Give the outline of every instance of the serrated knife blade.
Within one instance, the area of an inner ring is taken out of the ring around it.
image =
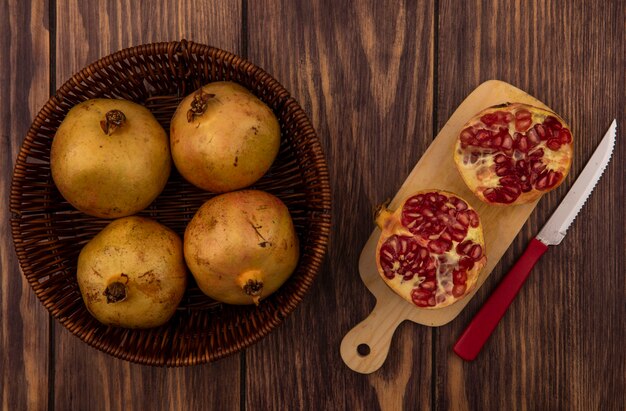
[[[527,279],[531,270],[539,259],[547,250],[549,245],[556,245],[561,242],[571,224],[600,179],[610,160],[615,143],[617,126],[614,119],[612,124],[581,173],[558,207],[536,237],[531,240],[524,253],[503,279],[466,328],[454,346],[454,352],[465,360],[470,361],[476,358],[482,348]]]
[[[547,245],[556,245],[560,244],[566,234],[567,230],[583,206],[599,180],[610,161],[615,143],[617,126],[616,120],[614,120],[590,159],[560,204],[535,238]]]

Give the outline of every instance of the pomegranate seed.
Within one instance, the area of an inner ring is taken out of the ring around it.
[[[428,247],[432,252],[437,253],[441,253],[446,252],[450,250],[452,246],[452,243],[447,241],[441,240],[434,240],[429,242]]]
[[[541,190],[545,188],[547,184],[548,180],[548,176],[546,172],[544,172],[539,176],[537,181],[535,185],[536,188]]]
[[[459,242],[463,240],[466,236],[467,232],[465,231],[454,231],[453,230],[452,235],[453,240]]]
[[[538,144],[541,140],[536,130],[534,128],[530,130],[529,130],[527,134],[528,140],[534,145]]]
[[[455,284],[452,291],[453,296],[458,298],[464,294],[467,288],[465,284]]]
[[[554,151],[556,151],[560,149],[561,144],[558,138],[553,138],[547,141],[547,147]]]
[[[504,176],[510,173],[507,165],[506,165],[496,168],[496,175],[499,176]]]
[[[543,149],[540,148],[529,153],[528,156],[534,158],[539,158],[544,156],[544,152]]]
[[[421,300],[413,299],[414,303],[418,306],[421,307],[427,307],[428,305],[427,301]]]
[[[508,112],[505,112],[504,121],[506,123],[510,123],[508,122],[512,121],[513,117],[512,113]]]
[[[498,135],[497,134],[492,143],[493,147],[500,147],[503,141],[502,136]]]
[[[412,293],[414,297],[416,297],[420,299],[428,298],[429,297],[431,293],[429,291],[419,288],[415,288]]]
[[[460,136],[460,138],[462,142],[467,144],[471,143],[474,137],[470,128],[465,128],[467,129],[463,130]]]
[[[502,189],[510,194],[515,195],[517,198],[521,192],[520,188],[519,187],[519,182],[515,180],[515,184],[502,187]]]
[[[504,155],[500,153],[501,154],[497,154],[494,158],[494,162],[497,164],[501,164],[507,161],[507,157]]]
[[[559,139],[562,145],[563,144],[567,144],[571,143],[572,139],[571,134],[568,129],[562,129],[559,134]]]
[[[468,228],[461,223],[462,222],[456,221],[451,226],[452,229],[456,231],[460,231],[462,232]]]
[[[464,212],[459,212],[457,215],[457,221],[461,223],[464,227],[467,227],[469,224],[469,217],[466,211],[462,211]]]
[[[513,145],[513,139],[507,132],[503,139],[502,144],[502,148],[505,149],[511,149]]]
[[[539,124],[538,123],[535,127],[535,129],[541,140],[545,140],[546,134],[546,130],[543,125]]]
[[[508,176],[502,177],[500,180],[501,185],[506,186],[514,186],[518,184],[516,177],[512,175],[510,175]]]
[[[531,161],[531,168],[532,172],[536,173],[540,173],[542,171],[546,168],[545,164],[540,160],[533,160],[535,161]]]
[[[557,182],[561,180],[562,175],[560,172],[550,171],[548,174],[548,178],[547,187],[551,187],[555,186]]]
[[[440,238],[443,240],[448,241],[452,241],[452,238],[449,232],[445,231],[441,234]]]
[[[517,119],[515,123],[515,127],[516,131],[523,132],[527,130],[530,126],[532,122],[531,119]]]
[[[473,259],[469,258],[462,258],[459,263],[459,267],[463,269],[470,270],[472,269],[475,263]]]
[[[477,137],[478,141],[482,141],[488,139],[489,137],[490,136],[488,131],[484,130],[479,130],[476,135],[476,139]]]
[[[465,283],[467,279],[467,272],[464,270],[454,270],[453,273],[453,283],[456,284],[465,284]],[[468,260],[471,261],[473,265],[473,260]]]
[[[469,256],[476,261],[482,256],[482,248],[479,244],[475,244],[471,249]]]
[[[517,149],[522,152],[527,152],[528,148],[528,144],[527,137],[523,136],[521,136],[517,141]]]
[[[456,249],[457,253],[463,255],[468,255],[474,243],[470,240],[468,240],[459,244]]]
[[[514,186],[504,186],[499,189],[500,198],[500,202],[505,203],[510,203],[514,201],[518,197],[520,192],[518,185],[517,184]]]
[[[490,113],[486,114],[481,117],[481,121],[486,125],[488,126],[492,126],[494,124],[498,121],[498,117],[497,112],[493,112],[495,113]]]
[[[422,211],[422,215],[428,218],[432,218],[434,215],[433,211],[429,209],[425,209]]]
[[[455,208],[456,206],[456,210],[461,211],[466,210],[468,207],[467,203],[461,200],[460,200],[456,203]]]
[[[428,306],[432,306],[431,307],[436,305],[436,301],[434,296],[431,296],[428,300]]]
[[[531,118],[531,114],[528,110],[522,109],[520,110],[518,110],[515,114],[515,118],[518,120],[526,119],[530,119]]]
[[[468,212],[470,220],[470,226],[475,228],[479,226],[480,223],[478,214],[473,210],[469,210]]]
[[[554,130],[560,130],[562,127],[561,123],[554,117],[553,116],[549,116],[544,120],[543,124],[548,127]]]
[[[430,193],[428,196],[428,200],[432,203],[436,203],[438,198],[436,193]]]
[[[426,290],[430,291],[434,290],[436,286],[436,282],[433,280],[429,280],[420,284],[420,287]]]

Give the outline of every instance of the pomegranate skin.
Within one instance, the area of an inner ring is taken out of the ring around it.
[[[231,82],[215,82],[207,85],[183,99],[173,117],[170,128],[170,140],[172,155],[176,168],[187,181],[204,190],[219,193],[241,189],[254,183],[268,171],[278,153],[280,144],[280,126],[274,114],[269,107],[242,86]]]
[[[184,262],[182,241],[173,231],[151,219],[134,216],[130,216],[113,221],[85,245],[79,255],[77,267],[77,280],[83,299],[88,310],[97,320],[106,325],[129,328],[149,328],[163,325],[173,316],[184,294],[187,282],[187,273]]]
[[[202,205],[186,228],[184,239],[184,253],[187,264],[199,287],[206,295],[220,302],[237,305],[253,304],[275,292],[289,277],[297,266],[299,254],[299,243],[291,217],[287,208],[280,199],[266,192],[255,190],[244,190],[224,194],[214,197]]]
[[[52,177],[62,196],[75,208],[91,216],[110,219],[132,215],[148,207],[164,189],[170,173],[171,159],[167,134],[147,108],[129,101],[112,99],[91,99],[78,104],[71,109],[59,127],[51,145],[50,164]],[[125,118],[119,128],[109,127],[108,133],[102,128],[108,112],[122,112]]]

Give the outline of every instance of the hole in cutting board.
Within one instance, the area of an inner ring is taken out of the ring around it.
[[[366,344],[359,344],[357,347],[357,352],[360,356],[364,357],[369,355],[371,350],[370,351],[370,347]]]

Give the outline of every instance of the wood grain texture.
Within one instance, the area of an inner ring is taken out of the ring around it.
[[[624,282],[626,219],[626,145],[623,141],[625,117],[626,5],[623,1],[598,2],[473,0],[469,2],[446,0],[413,2],[249,0],[144,2],[52,0],[56,18],[56,55],[49,55],[49,2],[0,0],[0,188],[7,199],[12,165],[31,120],[47,98],[51,80],[59,85],[87,63],[126,46],[185,37],[236,52],[265,68],[288,88],[309,114],[326,150],[333,186],[333,234],[324,270],[303,302],[275,331],[244,353],[210,365],[178,369],[158,369],[121,362],[86,345],[57,324],[49,331],[47,314],[19,272],[10,237],[8,206],[0,210],[0,404],[3,409],[238,409],[367,409],[461,409],[621,410],[626,402]],[[494,78],[507,81],[546,103],[568,120],[575,134],[575,155],[570,178],[556,191],[544,197],[527,224],[479,292],[456,321],[435,330],[405,322],[397,329],[387,361],[379,371],[367,376],[352,372],[342,362],[338,351],[342,336],[373,309],[374,298],[361,283],[357,270],[359,253],[372,230],[371,208],[397,192],[402,182],[458,105],[479,83]],[[613,161],[561,246],[550,249],[540,262],[476,362],[464,364],[450,349],[472,316],[564,196],[614,117],[618,119],[618,140]],[[50,60],[55,61],[56,79],[49,78]]]
[[[114,410],[121,409],[188,409],[238,409],[240,402],[240,356],[235,355],[213,364],[175,369],[145,367],[121,361],[89,347],[62,327],[55,323],[55,369],[54,376],[55,408],[59,410],[70,409]],[[157,41],[167,41],[184,38],[226,49],[236,53],[240,51],[241,29],[241,1],[200,2],[188,1],[123,2],[119,1],[87,2],[58,0],[56,5],[57,27],[56,81],[59,86],[74,73],[92,61],[125,47]]]
[[[0,407],[4,410],[33,410],[46,409],[48,402],[48,368],[49,316],[20,272],[11,237],[10,214],[8,202],[14,161],[33,118],[49,96],[49,51],[48,6],[45,1],[0,0],[0,60],[3,66],[0,72],[0,194],[3,198],[0,213]]]
[[[569,179],[557,190],[545,196],[526,226],[486,283],[457,320],[436,332],[436,409],[496,409],[623,410],[625,398],[624,304],[625,290],[623,279],[625,220],[624,201],[626,145],[620,131],[612,163],[561,245],[550,249],[539,262],[525,285],[476,361],[465,364],[451,352],[451,347],[480,305],[524,250],[530,238],[535,235],[568,190],[615,116],[622,131],[625,124],[624,72],[626,51],[624,39],[625,2],[580,5],[565,1],[508,2],[497,1],[464,2],[441,0],[439,24],[437,123],[440,127],[467,93],[483,80],[495,78],[512,83],[543,101],[564,117],[572,127],[575,138],[575,155]]]
[[[380,2],[321,1],[317,2],[255,1],[248,3],[248,58],[271,73],[291,91],[309,115],[326,151],[333,190],[333,233],[325,266],[309,295],[282,326],[247,352],[245,405],[250,409],[394,409],[400,407],[428,409],[430,405],[431,333],[430,329],[401,326],[391,345],[392,355],[382,370],[369,376],[355,374],[343,364],[339,354],[339,344],[344,334],[372,310],[374,300],[360,280],[357,269],[359,254],[373,227],[372,208],[395,193],[432,138],[433,56],[433,4],[425,1],[418,5],[408,1],[390,6]]]

